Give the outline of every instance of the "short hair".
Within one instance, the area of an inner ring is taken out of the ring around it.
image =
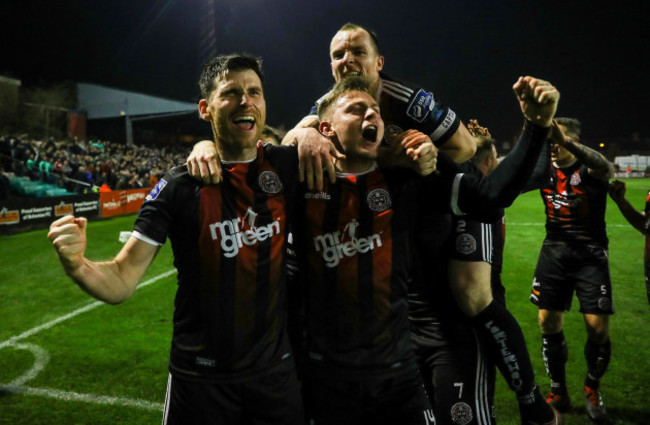
[[[481,162],[488,156],[492,155],[492,146],[496,146],[496,143],[494,139],[487,137],[477,136],[479,137],[475,137],[477,144],[477,148],[474,156],[470,159],[472,163],[476,164]]]
[[[558,124],[563,126],[566,128],[568,135],[580,138],[581,130],[581,124],[579,120],[575,118],[563,117],[558,117],[554,119]]]
[[[216,79],[224,77],[226,73],[233,71],[253,70],[258,76],[263,84],[262,59],[251,55],[243,54],[230,54],[228,55],[221,55],[214,58],[204,65],[199,80],[199,85],[201,92],[202,98],[208,98],[212,92],[216,87]]]
[[[281,129],[273,127],[269,125],[265,125],[262,130],[261,137],[263,141],[268,141],[276,145],[280,145],[284,136],[285,136],[287,132]]]
[[[375,96],[371,92],[369,83],[365,78],[358,76],[351,76],[343,79],[336,83],[327,95],[319,102],[317,110],[318,118],[322,121],[330,111],[333,104],[341,97],[347,93],[354,91],[369,93],[375,100]]]
[[[350,22],[348,22],[341,27],[337,32],[348,31],[362,30],[368,33],[370,37],[373,47],[377,55],[381,55],[380,51],[378,38],[377,33],[373,30],[363,26]]]

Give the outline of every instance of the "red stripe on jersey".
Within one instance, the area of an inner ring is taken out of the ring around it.
[[[262,332],[278,332],[279,285],[282,280],[284,239],[286,219],[284,193],[269,194],[254,191],[250,180],[259,176],[264,171],[270,171],[274,168],[264,163],[260,154],[258,167],[252,163],[238,163],[223,170],[227,173],[222,184],[201,187],[199,250],[203,269],[208,272],[203,274],[202,283],[215,298],[216,304],[224,307],[215,315],[221,323],[217,323],[217,328],[232,334],[232,351],[234,356],[246,354],[259,339],[259,322],[264,323]],[[262,288],[267,299],[259,299]],[[227,346],[220,349],[227,351]]]
[[[386,340],[390,338],[390,326],[388,326],[392,310],[393,248],[392,222],[394,213],[392,208],[374,214],[373,223],[373,235],[379,235],[381,239],[382,243],[381,247],[372,251],[373,259],[373,272],[374,304],[376,308],[376,319],[378,323],[387,325],[376,337]],[[379,189],[388,192],[388,188],[382,174],[375,173],[368,177],[367,188],[367,193],[371,194],[373,190]]]
[[[568,176],[560,169],[558,169],[557,174],[558,179],[556,189],[557,193],[564,196],[568,195]],[[571,211],[568,204],[562,202],[559,209],[557,209],[555,214],[560,221],[568,220],[571,214]]]

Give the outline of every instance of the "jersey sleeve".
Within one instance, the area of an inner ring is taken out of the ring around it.
[[[172,223],[180,208],[186,208],[191,203],[192,184],[188,184],[187,170],[186,166],[182,166],[173,169],[162,177],[157,184],[146,197],[134,226],[134,231],[154,241],[159,244],[164,244],[170,231]]]
[[[438,160],[439,180],[437,191],[437,197],[448,203],[447,207],[456,215],[473,214],[475,218],[485,222],[492,222],[498,219],[499,208],[505,208],[511,205],[524,188],[529,180],[540,152],[548,134],[548,129],[527,121],[518,142],[510,153],[489,176],[485,176],[466,173],[444,153],[439,153]]]
[[[415,129],[428,135],[437,146],[443,145],[457,130],[460,124],[460,120],[454,111],[442,103],[432,92],[413,84],[396,80],[382,74],[382,94],[389,96],[389,107],[391,115],[396,119],[396,123],[403,129]],[[386,115],[383,110],[382,116]]]
[[[551,175],[550,171],[551,167],[550,152],[550,143],[544,143],[533,172],[532,175],[523,191],[526,192],[542,188],[548,181]]]

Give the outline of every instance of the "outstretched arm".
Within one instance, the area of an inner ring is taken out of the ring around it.
[[[58,254],[62,265],[67,275],[85,291],[92,296],[102,301],[112,304],[118,304],[129,298],[134,292],[138,283],[149,265],[159,251],[159,247],[144,242],[132,236],[113,260],[102,262],[95,262],[85,258],[87,219],[82,217],[66,216],[51,223],[48,237]]]
[[[646,226],[646,219],[645,212],[641,212],[637,211],[625,197],[626,190],[626,186],[624,182],[615,179],[609,186],[609,194],[612,199],[617,205],[619,209],[628,222],[636,229],[643,234],[647,235],[650,233]]]
[[[576,158],[588,167],[590,175],[598,179],[607,181],[613,177],[615,173],[614,165],[609,161],[600,153],[580,143],[564,134],[555,121],[551,132],[551,139],[559,145],[563,147],[573,154]]]
[[[510,205],[521,192],[530,178],[542,148],[546,140],[559,100],[560,95],[556,88],[546,81],[530,77],[520,77],[513,87],[515,95],[520,104],[522,112],[526,120],[522,134],[518,142],[510,153],[488,177],[482,178],[466,174],[457,174],[452,188],[451,205],[452,211],[457,214],[468,213],[479,213],[486,208],[504,208]],[[438,167],[443,173],[448,175],[453,168],[441,155],[438,161]]]

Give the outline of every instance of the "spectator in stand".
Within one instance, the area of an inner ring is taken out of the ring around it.
[[[48,183],[53,183],[55,179],[51,176],[52,170],[53,172],[54,167],[47,154],[45,154],[40,162],[39,161],[38,168],[39,172],[41,181]]]
[[[38,161],[37,154],[31,153],[30,153],[28,158],[25,162],[27,171],[27,174],[31,181],[32,180],[37,180],[39,176],[38,171]]]
[[[149,187],[155,187],[159,180],[159,179],[156,174],[155,169],[152,169],[149,175],[149,179],[148,184],[149,182]]]
[[[10,187],[10,182],[8,177],[4,172],[4,168],[0,163],[0,201],[5,200],[8,198]]]

